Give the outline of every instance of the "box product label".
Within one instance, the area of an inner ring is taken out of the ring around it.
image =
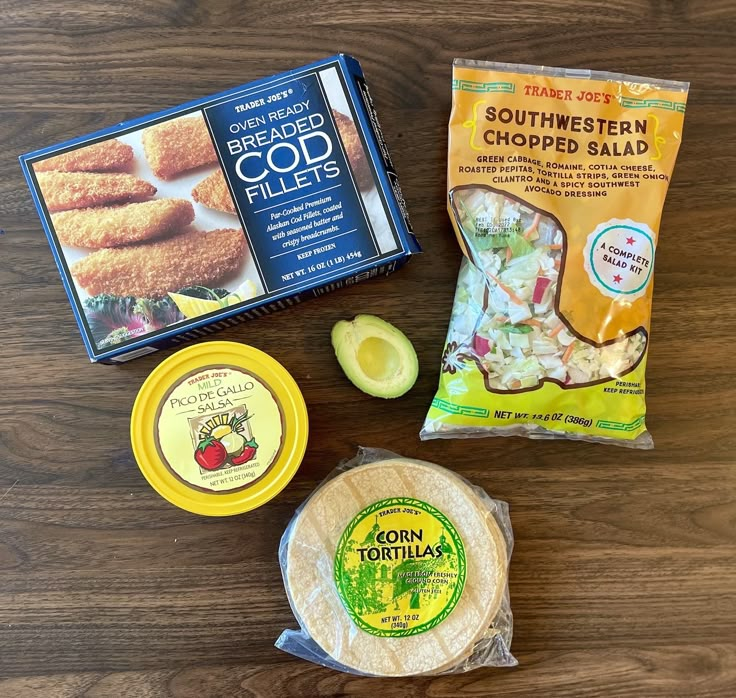
[[[337,271],[376,258],[379,250],[359,187],[359,182],[349,163],[347,146],[358,135],[350,114],[344,114],[329,104],[320,73],[316,71],[242,98],[207,108],[204,112],[210,126],[238,213],[243,223],[265,287],[271,293],[333,274]],[[368,167],[364,153],[356,148],[353,168]],[[342,134],[338,131],[337,118],[344,129]]]

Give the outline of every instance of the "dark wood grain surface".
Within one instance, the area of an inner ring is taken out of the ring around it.
[[[285,2],[108,2],[4,0],[0,9],[0,539],[0,696],[206,698],[212,696],[732,696],[736,694],[736,480],[734,416],[736,153],[736,9],[732,0],[581,2],[525,0],[514,2]],[[128,419],[137,388],[168,351],[118,367],[89,364],[16,158],[18,154],[312,61],[341,49],[361,59],[425,254],[391,277],[366,283],[217,335],[263,348],[289,367],[305,393],[311,420],[309,452],[292,484],[273,502],[245,516],[210,521],[178,510],[157,496],[139,474],[128,443]],[[440,357],[460,258],[443,205],[451,58],[455,56],[600,69],[692,81],[683,142],[665,209],[658,252],[648,380],[648,421],[657,449],[643,453],[588,444],[501,439],[419,443],[417,433],[437,383]],[[359,444],[378,446],[448,465],[510,504],[516,542],[510,580],[519,668],[406,680],[359,679],[294,659],[272,647],[276,636],[294,623],[282,586],[277,557],[278,539],[300,500]],[[332,356],[328,330],[336,320],[358,312],[377,313],[401,326],[418,347],[420,379],[410,395],[391,403],[369,398],[348,385]]]

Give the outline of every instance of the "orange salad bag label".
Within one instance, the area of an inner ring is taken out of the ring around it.
[[[651,309],[653,272],[662,208],[681,140],[688,84],[600,72],[456,60],[453,72],[453,104],[449,127],[448,210],[464,255],[443,357],[439,388],[421,432],[422,438],[519,434],[535,438],[575,438],[645,448],[653,444],[645,425],[645,372]]]

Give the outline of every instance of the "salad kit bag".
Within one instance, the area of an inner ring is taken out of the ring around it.
[[[663,204],[681,140],[688,84],[602,72],[456,60],[453,72],[453,106],[449,124],[448,209],[463,255],[442,362],[440,384],[421,432],[422,439],[521,435],[533,438],[571,438],[640,448],[652,448],[652,439],[645,426],[645,371],[649,337],[653,267]]]

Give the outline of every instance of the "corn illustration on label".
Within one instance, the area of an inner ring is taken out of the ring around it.
[[[607,440],[639,447],[652,446],[645,424],[645,368],[649,337],[653,272],[662,208],[680,144],[688,86],[683,83],[588,71],[456,61],[453,74],[453,107],[449,125],[448,210],[464,255],[442,362],[440,385],[422,431],[423,438],[494,434],[519,434],[540,438],[568,437]]]
[[[339,541],[335,559],[335,583],[345,608],[357,626],[366,632],[381,637],[408,636],[418,634],[437,626],[452,612],[461,596],[465,584],[466,566],[464,546],[456,529],[444,514],[428,503],[412,498],[399,497],[377,501],[365,508],[350,521]]]
[[[164,396],[158,406],[154,425],[156,449],[163,463],[181,481],[194,489],[212,492],[231,492],[248,488],[265,475],[280,453],[283,442],[283,418],[280,405],[270,390],[257,376],[232,366],[207,366],[178,381]]]

